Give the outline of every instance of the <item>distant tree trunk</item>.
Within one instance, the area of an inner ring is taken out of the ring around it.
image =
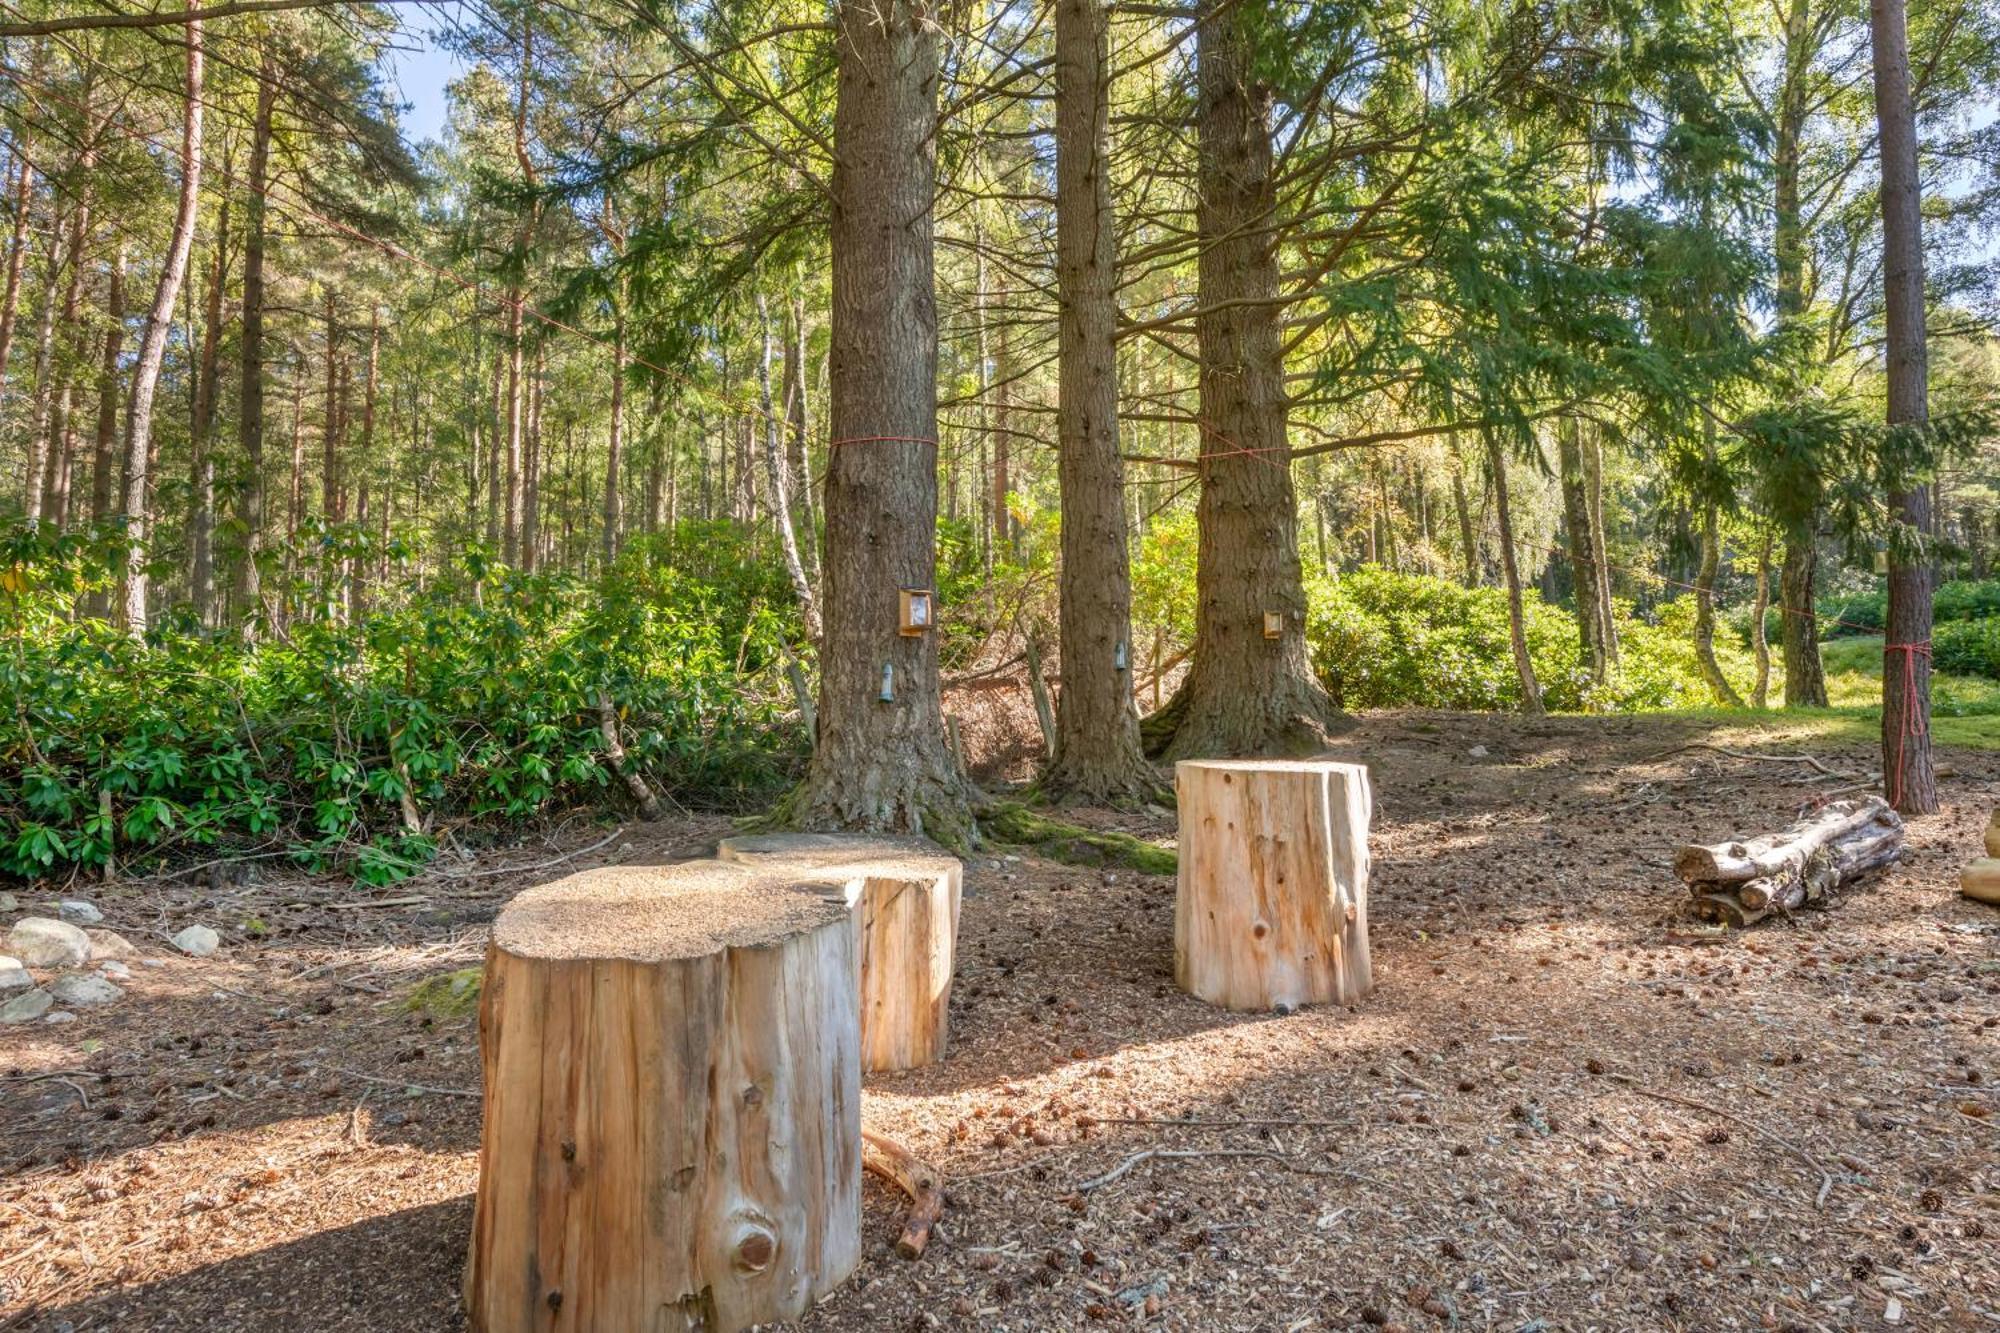
[[[93,528],[100,528],[110,519],[118,489],[114,487],[119,393],[119,364],[125,333],[123,284],[125,268],[125,248],[118,246],[108,271],[104,304],[105,326],[101,342],[97,379],[98,404],[93,446],[90,520]],[[110,613],[109,589],[94,588],[86,602],[86,615],[101,619]]]
[[[124,512],[129,549],[125,564],[122,601],[126,627],[133,635],[143,635],[148,623],[148,554],[146,546],[150,534],[149,473],[152,440],[153,406],[174,308],[186,271],[197,219],[201,173],[204,53],[201,22],[193,19],[186,24],[185,106],[181,155],[182,173],[176,217],[156,293],[143,330],[127,406]]]
[[[1756,674],[1753,692],[1753,706],[1759,709],[1768,708],[1771,667],[1771,656],[1766,622],[1770,603],[1770,564],[1773,544],[1771,536],[1767,531],[1760,541],[1751,629],[1751,642],[1756,665]]]
[[[760,292],[756,296],[761,342],[758,376],[767,484],[767,500],[779,537],[782,557],[798,603],[807,637],[817,642],[821,631],[817,604],[803,564],[791,516],[790,478],[781,440],[782,423],[773,403],[771,364],[773,353],[771,323],[764,295]]]
[[[42,513],[56,527],[67,527],[69,488],[76,447],[75,414],[80,404],[78,379],[84,362],[85,330],[80,309],[84,275],[92,229],[92,200],[98,184],[95,179],[97,122],[94,111],[87,108],[90,98],[87,84],[85,140],[74,167],[82,182],[72,216],[64,266],[67,273],[58,324],[58,344],[55,356]]]
[[[792,482],[797,529],[809,580],[818,580],[818,538],[809,454],[810,422],[806,376],[808,337],[803,296],[795,292],[790,301],[790,331],[785,343],[784,370],[785,407],[788,424],[788,467]]]
[[[245,201],[245,250],[242,295],[238,436],[244,469],[238,494],[238,516],[244,544],[237,573],[238,600],[244,616],[254,621],[262,606],[262,573],[259,562],[265,545],[266,489],[264,472],[265,378],[264,348],[266,203],[273,110],[277,88],[274,58],[267,48],[260,64]]]
[[[505,378],[506,355],[503,351],[496,353],[490,380],[491,390],[489,404],[482,404],[488,428],[486,544],[489,554],[497,553],[506,561],[503,527],[503,519],[506,479],[506,445],[501,425]]]
[[[1131,597],[1122,461],[1119,453],[1115,291],[1117,268],[1107,137],[1109,96],[1108,19],[1105,0],[1056,0],[1055,21],[1059,355],[1058,475],[1062,509],[1060,586],[1061,688],[1054,755],[1043,777],[1050,793],[1099,802],[1140,801],[1157,783],[1142,755],[1132,697]]]
[[[0,401],[4,401],[4,393],[25,263],[29,248],[28,227],[33,201],[33,172],[29,157],[32,141],[28,131],[24,129],[17,133],[15,154],[17,169],[14,197],[14,217],[8,249],[4,294],[0,294]]]
[[[46,282],[39,312],[34,373],[35,389],[28,433],[28,454],[23,489],[24,516],[30,527],[38,524],[43,514],[43,494],[49,457],[49,428],[54,402],[54,337],[60,275],[60,257],[55,246],[51,245],[45,261]]]
[[[294,357],[292,410],[290,426],[290,442],[287,532],[287,568],[295,568],[297,547],[305,519],[305,479],[304,402],[306,387],[306,363],[302,348]],[[332,404],[328,403],[328,420],[331,421]]]
[[[1602,432],[1594,428],[1582,427],[1581,454],[1588,498],[1587,511],[1597,584],[1594,589],[1604,649],[1610,666],[1614,668],[1619,664],[1619,639],[1613,598],[1603,497]]]
[[[525,387],[522,300],[518,284],[510,291],[507,308],[506,343],[506,386],[504,406],[505,476],[505,502],[502,539],[503,561],[510,566],[520,566],[524,561],[522,535],[525,518]]]
[[[623,522],[622,474],[624,382],[626,347],[625,321],[622,306],[614,305],[613,315],[614,329],[612,370],[603,515],[602,554],[607,566],[617,558],[620,546]]]
[[[1587,477],[1584,468],[1581,424],[1573,417],[1565,417],[1557,423],[1558,467],[1563,504],[1565,541],[1572,578],[1574,603],[1581,645],[1593,680],[1601,686],[1608,680],[1610,659],[1602,613],[1600,582]]]
[[[1883,282],[1886,325],[1887,424],[1892,428],[1922,429],[1928,422],[1921,191],[1904,0],[1870,0],[1875,98],[1880,144],[1883,227]],[[1934,571],[1928,541],[1932,533],[1931,494],[1921,477],[1901,478],[1887,496],[1890,518],[1898,525],[1889,542],[1882,725],[1884,792],[1900,814],[1932,814],[1939,809],[1930,735],[1930,690]]]
[[[818,737],[806,777],[782,817],[797,826],[900,830],[963,846],[971,836],[970,791],[948,751],[940,703],[937,633],[899,634],[897,588],[934,588],[937,499],[937,329],[933,245],[939,26],[934,12],[910,0],[842,0],[837,13],[838,82],[831,214],[832,348],[830,425]]]
[[[380,335],[381,330],[379,307],[371,310],[370,334],[365,365],[361,435],[357,458],[359,477],[355,523],[365,533],[370,519],[369,503],[372,477],[375,467],[374,439],[378,392]],[[349,561],[348,578],[349,615],[351,623],[358,623],[366,609],[369,563],[364,557]]]
[[[539,348],[533,365],[522,362],[528,376],[521,390],[523,410],[520,483],[519,544],[519,564],[525,572],[534,572],[539,564],[542,535],[540,520],[541,512],[542,449],[540,410],[541,406],[543,349]]]
[[[1827,707],[1827,697],[1818,649],[1814,593],[1817,553],[1811,533],[1787,537],[1780,571],[1781,651],[1785,672],[1784,701],[1787,707]]]
[[[998,553],[1010,558],[1015,554],[1017,530],[1009,498],[1014,482],[1011,472],[1011,377],[1013,373],[1009,322],[1003,317],[993,335],[994,346],[991,396],[993,400],[991,437],[993,450],[991,477],[994,543]]]
[[[1773,142],[1775,303],[1780,321],[1795,320],[1805,312],[1806,242],[1801,193],[1801,171],[1809,87],[1816,44],[1810,39],[1810,0],[1788,0],[1782,19],[1783,43]],[[1785,675],[1784,700],[1789,707],[1825,707],[1827,699],[1817,640],[1815,607],[1816,516],[1809,515],[1786,534],[1780,581],[1781,638]]]
[[[1322,745],[1336,709],[1312,671],[1305,643],[1306,606],[1299,560],[1280,325],[1278,256],[1271,235],[1277,207],[1270,126],[1273,91],[1257,79],[1254,47],[1265,9],[1212,0],[1197,26],[1198,276],[1201,440],[1196,643],[1180,713],[1163,752],[1169,758],[1313,751]],[[1275,636],[1267,636],[1267,617],[1275,617]]]
[[[1525,627],[1525,604],[1514,539],[1504,451],[1497,437],[1489,434],[1485,442],[1494,498],[1500,550],[1500,562],[1509,604],[1510,642],[1522,696],[1522,712],[1532,715],[1542,715],[1545,709],[1529,651]]]
[[[1703,503],[1699,566],[1695,580],[1695,608],[1694,638],[1699,669],[1716,702],[1724,707],[1741,708],[1742,700],[1721,670],[1714,648],[1715,622],[1713,590],[1718,577],[1720,558],[1719,516],[1716,504],[1712,500]]]
[[[330,525],[338,521],[340,506],[340,453],[341,435],[345,422],[342,381],[343,367],[338,348],[339,344],[334,290],[329,285],[324,301],[325,375],[325,411],[321,445],[322,522]]]
[[[190,563],[190,595],[197,621],[207,629],[218,624],[214,552],[215,513],[214,506],[214,436],[220,385],[220,348],[224,293],[228,275],[231,197],[225,193],[219,211],[204,303],[203,328],[197,367],[190,435],[190,472],[191,498],[188,532]],[[232,177],[227,153],[221,169],[225,183]]]
[[[1468,588],[1477,588],[1480,582],[1480,570],[1479,547],[1465,484],[1465,462],[1454,436],[1451,448],[1453,463],[1452,475],[1454,504],[1459,529],[1463,566],[1462,582]]]

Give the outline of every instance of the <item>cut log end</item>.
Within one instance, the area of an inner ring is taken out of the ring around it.
[[[1689,886],[1697,916],[1740,927],[1821,901],[1899,858],[1906,834],[1900,817],[1878,796],[1859,800],[1834,802],[1811,813],[1780,832],[1725,843],[1683,846],[1675,857],[1676,871]]]

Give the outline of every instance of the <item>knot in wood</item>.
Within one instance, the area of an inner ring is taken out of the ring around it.
[[[747,1273],[761,1272],[770,1265],[776,1253],[776,1240],[769,1232],[759,1228],[751,1228],[737,1242],[734,1253],[734,1264],[738,1270]]]

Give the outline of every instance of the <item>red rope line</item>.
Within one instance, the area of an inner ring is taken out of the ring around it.
[[[1891,805],[1900,808],[1903,802],[1908,766],[1909,743],[1921,734],[1927,724],[1918,707],[1917,658],[1930,659],[1932,650],[1930,640],[1920,642],[1890,643],[1884,645],[1885,658],[1900,653],[1902,657],[1902,692],[1894,768],[1886,776],[1893,776],[1893,782],[1885,783],[1885,790]],[[1884,677],[1888,676],[1889,668],[1885,662]]]

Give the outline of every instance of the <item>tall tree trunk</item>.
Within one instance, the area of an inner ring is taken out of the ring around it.
[[[506,444],[501,424],[505,380],[506,354],[504,349],[496,353],[490,378],[491,391],[488,403],[482,405],[488,429],[486,543],[489,554],[498,553],[504,563],[507,559],[504,532],[506,476]]]
[[[1009,321],[1003,316],[994,333],[993,381],[989,391],[992,398],[992,471],[991,475],[994,545],[999,555],[1012,558],[1016,551],[1016,526],[1009,497],[1014,485],[1011,469],[1011,378],[1013,373]]]
[[[1815,50],[1810,35],[1810,0],[1788,0],[1782,21],[1783,42],[1773,150],[1775,298],[1776,312],[1781,321],[1795,320],[1804,313],[1806,301],[1806,243],[1801,194],[1801,169],[1809,87]],[[1817,642],[1815,596],[1817,516],[1808,514],[1786,533],[1780,583],[1781,637],[1785,674],[1784,700],[1788,707],[1826,707],[1827,698]]]
[[[379,308],[371,308],[370,333],[365,364],[361,435],[357,457],[359,477],[355,523],[364,532],[368,529],[370,516],[369,504],[372,478],[376,465],[374,441],[378,394],[380,337],[381,329]],[[366,608],[369,562],[363,557],[348,562],[348,593],[350,622],[358,624]]]
[[[933,244],[938,57],[938,16],[913,0],[841,0],[837,16],[838,81],[831,216],[832,361],[818,740],[804,782],[788,801],[784,819],[797,826],[901,830],[962,846],[971,835],[970,791],[947,749],[940,702],[937,633],[899,634],[899,589],[934,587],[937,500],[937,328]]]
[[[1573,417],[1564,417],[1557,424],[1558,468],[1563,505],[1565,545],[1572,576],[1573,597],[1581,644],[1593,681],[1602,686],[1608,678],[1610,661],[1604,629],[1588,483],[1584,468],[1581,424]]]
[[[1770,603],[1770,571],[1773,540],[1767,531],[1760,540],[1756,578],[1756,585],[1751,628],[1751,639],[1756,671],[1753,693],[1753,706],[1759,709],[1768,707],[1771,670],[1771,655],[1766,622]]]
[[[1269,16],[1264,0],[1211,0],[1197,28],[1198,233],[1202,241],[1198,266],[1201,440],[1196,640],[1192,665],[1184,684],[1185,708],[1164,751],[1168,758],[1306,751],[1322,746],[1336,710],[1312,671],[1305,643],[1306,606],[1299,558],[1279,320],[1270,88],[1257,81],[1255,43]]]
[[[1480,582],[1479,547],[1465,484],[1465,461],[1454,436],[1451,446],[1453,462],[1452,474],[1454,503],[1459,530],[1463,567],[1463,584],[1468,588],[1477,588]]]
[[[1529,651],[1525,627],[1525,605],[1514,537],[1508,488],[1505,453],[1497,437],[1489,433],[1486,440],[1486,450],[1493,490],[1500,551],[1500,562],[1509,605],[1510,643],[1522,697],[1522,711],[1530,715],[1542,715],[1545,709]]]
[[[603,514],[602,555],[607,566],[617,558],[621,542],[623,521],[622,469],[626,332],[622,305],[614,305],[613,375],[610,400]]]
[[[325,376],[325,408],[321,447],[321,491],[322,521],[330,526],[340,518],[340,456],[341,434],[344,424],[342,379],[343,365],[338,350],[339,338],[336,317],[336,296],[330,285],[324,300]]]
[[[1055,18],[1059,347],[1058,476],[1062,509],[1060,589],[1060,697],[1054,754],[1043,781],[1051,792],[1101,803],[1143,799],[1156,783],[1141,751],[1132,697],[1131,595],[1122,461],[1119,453],[1115,291],[1117,271],[1107,138],[1109,91],[1107,13],[1104,0],[1057,0]]]
[[[85,329],[81,315],[81,296],[92,226],[92,199],[97,184],[93,176],[97,127],[94,113],[87,112],[85,145],[76,160],[76,172],[83,182],[73,211],[65,261],[66,278],[58,326],[58,345],[55,353],[53,398],[48,426],[47,464],[42,505],[43,515],[58,528],[67,526],[69,482],[76,448],[75,417],[79,402],[79,378],[84,361]]]
[[[1870,0],[1875,99],[1880,141],[1886,331],[1887,422],[1891,429],[1921,430],[1928,422],[1921,191],[1904,0]],[[1928,814],[1939,810],[1930,734],[1930,685],[1934,571],[1930,555],[1931,493],[1921,476],[1898,477],[1887,496],[1889,515],[1897,527],[1889,543],[1882,727],[1885,795],[1903,815]]]
[[[238,436],[243,473],[238,491],[238,518],[244,545],[237,572],[237,587],[241,613],[253,623],[262,608],[262,573],[259,562],[265,545],[266,487],[264,471],[265,379],[264,345],[266,204],[273,111],[277,88],[274,57],[266,50],[258,71],[258,87],[244,205],[246,215],[240,359]]]
[[[1810,533],[1787,537],[1780,571],[1781,651],[1785,673],[1784,700],[1787,707],[1827,707],[1826,687],[1817,644],[1815,597],[1816,546]]]
[[[1703,503],[1699,564],[1695,580],[1695,610],[1694,637],[1699,670],[1716,702],[1724,707],[1741,708],[1742,700],[1721,670],[1714,648],[1715,622],[1713,590],[1718,577],[1720,558],[1719,516],[1717,506],[1712,500]]]
[[[771,323],[764,295],[760,291],[756,298],[760,329],[761,347],[758,375],[767,483],[767,501],[779,536],[782,555],[808,638],[818,641],[821,630],[817,604],[803,564],[791,516],[791,485],[781,439],[782,424],[773,400],[771,365],[773,351]]]
[[[55,400],[54,345],[59,282],[61,276],[60,257],[56,247],[51,244],[45,261],[46,281],[39,312],[34,372],[35,388],[28,434],[28,454],[23,489],[23,514],[30,526],[38,524],[43,512],[43,495],[49,458],[49,427]]]
[[[28,226],[33,203],[33,173],[28,154],[32,141],[26,129],[19,131],[16,140],[17,173],[13,198],[14,216],[8,249],[4,293],[0,295],[0,401],[4,401],[4,393],[26,257],[30,247]]]
[[[110,519],[118,489],[114,487],[119,393],[119,364],[124,338],[124,296],[125,250],[122,243],[116,250],[107,274],[104,304],[105,326],[101,341],[96,385],[98,401],[93,447],[90,520],[93,528],[100,528]],[[96,587],[86,601],[86,615],[101,619],[110,614],[110,590]]]
[[[1619,664],[1619,640],[1613,599],[1603,494],[1603,433],[1588,423],[1580,423],[1581,453],[1587,496],[1586,512],[1597,580],[1594,592],[1603,646],[1610,666],[1614,668]]]
[[[796,526],[809,581],[818,581],[818,540],[809,450],[810,424],[807,384],[808,335],[803,294],[794,291],[790,304],[790,325],[784,356],[785,406],[788,425],[788,466],[795,503]]]
[[[542,536],[540,520],[541,500],[542,446],[540,423],[542,349],[538,348],[535,362],[531,365],[522,360],[526,378],[521,388],[522,406],[519,534],[520,566],[525,572],[534,572],[539,562]]]
[[[146,545],[150,535],[149,470],[152,445],[153,407],[175,303],[185,276],[197,221],[202,160],[204,50],[201,21],[191,19],[186,25],[185,106],[181,154],[182,172],[175,223],[153,302],[142,333],[127,406],[124,510],[129,548],[125,563],[122,600],[125,625],[133,635],[143,635],[148,623],[148,556]]]
[[[191,505],[188,526],[190,553],[190,594],[198,624],[213,629],[217,623],[214,545],[215,521],[214,498],[214,430],[219,394],[220,347],[224,292],[227,280],[231,198],[226,193],[219,209],[204,304],[203,327],[197,368],[190,436]],[[232,176],[227,152],[221,169],[225,182]]]

